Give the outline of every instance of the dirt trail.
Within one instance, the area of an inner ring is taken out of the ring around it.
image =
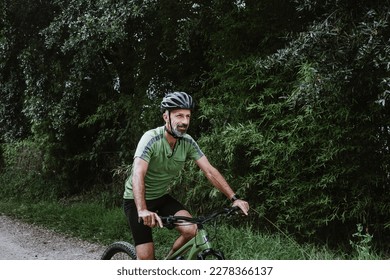
[[[104,249],[101,245],[94,244],[61,234],[55,232],[41,227],[25,223],[0,214],[0,260],[90,260],[99,259]]]

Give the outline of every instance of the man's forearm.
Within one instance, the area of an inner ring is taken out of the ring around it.
[[[225,196],[229,199],[234,196],[234,192],[229,185],[225,179],[222,175],[217,169],[213,167],[206,173],[205,174],[209,181],[220,191],[225,194]]]
[[[140,176],[135,175],[134,174],[132,183],[133,187],[133,193],[134,199],[137,209],[137,211],[146,210],[147,208],[145,198],[145,189],[144,180],[139,177]]]

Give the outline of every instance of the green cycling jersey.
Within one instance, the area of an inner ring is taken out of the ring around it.
[[[190,159],[194,160],[198,160],[204,155],[196,142],[190,135],[186,134],[181,138],[178,138],[174,149],[171,148],[165,136],[164,126],[147,131],[144,135],[143,135],[138,144],[134,157],[138,157],[148,162],[148,169],[145,178],[145,199],[148,200],[159,198],[167,193],[173,179],[178,176],[186,161]],[[125,186],[124,199],[133,199],[132,182],[132,171],[131,174],[126,181]]]

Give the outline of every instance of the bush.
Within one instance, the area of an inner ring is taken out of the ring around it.
[[[66,188],[61,176],[47,169],[47,162],[44,149],[42,149],[42,145],[36,142],[29,140],[25,140],[17,142],[4,144],[1,145],[3,151],[2,155],[3,161],[3,167],[0,174],[0,179],[1,185],[0,194],[2,197],[14,200],[26,200],[34,202],[42,200],[50,200],[57,199],[66,193]]]
[[[22,141],[10,143],[2,144],[2,156],[4,164],[4,168],[15,170],[19,170],[23,172],[30,173],[41,173],[43,169],[43,153],[35,142],[28,140],[22,140]]]

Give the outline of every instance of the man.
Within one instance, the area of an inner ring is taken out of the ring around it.
[[[177,177],[187,159],[193,159],[210,182],[233,202],[233,206],[238,206],[244,214],[248,214],[249,206],[247,202],[238,198],[219,171],[210,164],[208,160],[192,137],[187,134],[191,116],[191,110],[195,107],[191,96],[184,92],[174,92],[166,95],[161,104],[161,108],[165,125],[148,131],[143,135],[137,147],[134,157],[132,172],[129,178],[126,182],[124,196],[124,208],[132,233],[135,244],[138,259],[154,259],[154,245],[152,237],[152,228],[156,226],[162,227],[162,222],[159,216],[177,215],[191,217],[190,213],[186,210],[184,206],[173,198],[167,192],[172,180]],[[182,227],[177,227],[180,235],[173,245],[170,254],[176,251],[196,234],[196,225]]]

